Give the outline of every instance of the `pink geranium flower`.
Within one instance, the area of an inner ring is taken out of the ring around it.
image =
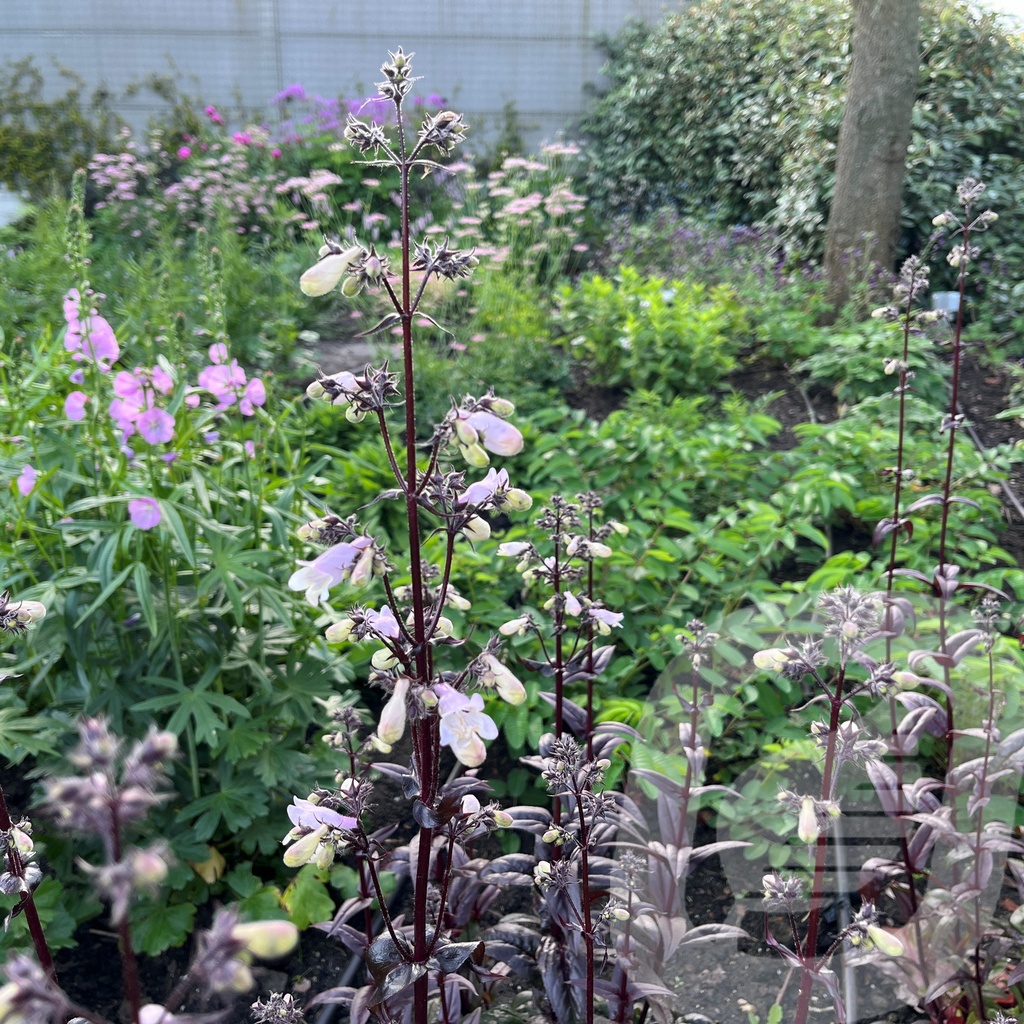
[[[174,434],[175,420],[172,415],[161,409],[154,407],[148,409],[140,414],[135,421],[135,425],[140,435],[150,444],[166,443],[172,440]]]

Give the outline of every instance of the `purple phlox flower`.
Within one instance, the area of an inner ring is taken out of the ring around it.
[[[34,489],[39,475],[38,471],[30,464],[26,464],[21,471],[16,481],[16,485],[19,492],[23,497],[28,497]]]
[[[442,744],[450,746],[457,759],[468,767],[477,767],[485,761],[486,751],[483,740],[497,738],[498,730],[492,719],[484,713],[484,703],[480,694],[465,695],[447,684],[440,683],[434,686],[434,691],[438,698],[438,711],[440,718],[440,739]]]
[[[480,410],[467,414],[460,411],[459,418],[476,431],[484,448],[495,454],[510,456],[515,455],[522,451],[524,443],[523,436],[517,428],[500,417],[485,410]]]
[[[306,599],[313,606],[327,599],[330,588],[340,583],[351,570],[361,552],[373,543],[371,537],[357,537],[351,542],[341,542],[327,549],[311,561],[299,561],[301,568],[295,571],[288,580],[288,588],[295,591],[305,590]]]
[[[483,479],[468,486],[458,497],[457,504],[461,506],[470,505],[481,505],[497,493],[501,493],[509,488],[509,477],[506,469],[497,470],[492,467]]]
[[[367,626],[381,637],[392,639],[397,639],[400,635],[400,627],[390,607],[386,605],[378,612],[372,609],[368,609],[365,615],[365,622]]]
[[[358,823],[356,818],[343,815],[338,812],[322,806],[315,804],[308,800],[294,797],[292,805],[287,808],[288,816],[295,827],[315,830],[324,825],[341,830],[351,830],[356,828]]]
[[[158,501],[151,497],[142,497],[128,501],[128,508],[129,516],[133,525],[140,530],[149,530],[154,528],[161,522],[162,514]]]
[[[136,421],[136,426],[140,435],[150,444],[166,443],[172,440],[174,434],[175,418],[164,410],[155,407],[151,407],[139,415]]]
[[[90,396],[77,390],[72,392],[66,397],[64,405],[64,414],[67,419],[74,422],[82,421],[85,417],[85,406]]]

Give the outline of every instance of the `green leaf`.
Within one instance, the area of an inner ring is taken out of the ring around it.
[[[105,603],[112,594],[118,590],[133,570],[135,566],[127,566],[112,579],[85,611],[79,617],[75,622],[73,628],[77,629],[100,607]]]
[[[330,919],[334,915],[335,905],[322,878],[322,874],[312,864],[303,866],[282,895],[282,903],[287,910],[291,921],[300,929],[304,929],[315,923]]]
[[[145,901],[132,908],[131,918],[133,946],[136,951],[152,956],[157,956],[169,948],[182,946],[191,933],[197,907],[190,902],[167,906],[151,901]]]

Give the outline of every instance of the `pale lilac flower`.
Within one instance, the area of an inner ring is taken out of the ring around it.
[[[494,454],[509,456],[515,455],[522,451],[524,442],[521,432],[511,424],[494,414],[485,410],[479,410],[459,418],[476,431],[481,445]]]
[[[166,443],[172,440],[174,433],[175,421],[173,416],[164,410],[155,407],[148,409],[139,415],[135,424],[142,437],[150,444]]]
[[[477,767],[485,761],[486,751],[483,740],[497,738],[498,730],[492,719],[483,712],[484,704],[480,694],[473,694],[470,698],[445,683],[434,685],[434,691],[438,697],[438,712],[440,716],[440,739],[442,744],[450,746],[457,759],[468,767]]]
[[[492,467],[483,479],[468,486],[459,496],[456,504],[460,506],[471,505],[481,505],[497,493],[507,490],[509,486],[509,479],[507,470],[496,470]]]
[[[69,382],[75,384],[83,384],[85,379],[84,371],[80,369],[75,369],[69,376]]]
[[[85,417],[85,407],[89,396],[82,392],[77,390],[72,392],[66,397],[64,405],[64,414],[67,419],[74,422],[82,421]]]
[[[386,605],[378,612],[370,608],[365,615],[365,624],[380,636],[391,639],[397,639],[400,635],[400,627],[390,607]]]
[[[250,440],[246,440],[243,446],[248,458],[254,459],[256,450],[254,441]]]
[[[155,528],[161,522],[162,514],[158,501],[151,497],[143,497],[130,500],[128,504],[128,509],[130,520],[135,527],[144,531]]]
[[[292,805],[287,808],[288,816],[296,828],[306,828],[315,829],[322,825],[341,830],[351,830],[357,828],[358,822],[356,818],[343,815],[336,811],[323,807],[308,800],[294,797]]]
[[[623,613],[619,612],[613,612],[606,609],[592,607],[588,609],[588,614],[593,621],[599,634],[607,636],[610,632],[611,628],[619,627],[624,617]]]
[[[23,468],[16,481],[16,485],[19,492],[23,497],[28,497],[34,489],[39,475],[37,470],[28,463]]]
[[[314,606],[327,599],[330,588],[340,583],[351,570],[361,551],[373,543],[370,537],[357,537],[351,542],[344,542],[334,545],[323,552],[312,561],[299,561],[301,568],[295,571],[288,580],[288,588],[295,591],[305,590],[307,601]]]

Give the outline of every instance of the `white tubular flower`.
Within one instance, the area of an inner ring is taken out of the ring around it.
[[[502,636],[509,637],[517,635],[521,636],[525,634],[530,624],[530,618],[527,616],[521,616],[517,618],[506,622],[499,626],[498,631]]]
[[[779,672],[797,656],[798,652],[792,647],[772,648],[757,652],[753,656],[753,662],[755,666],[763,671],[774,671]]]
[[[35,601],[21,601],[7,605],[7,611],[16,615],[18,621],[26,625],[32,624],[42,619],[46,614],[46,608],[41,602]]]
[[[379,671],[385,671],[393,667],[398,664],[398,660],[389,648],[381,648],[376,651],[371,658],[371,666]]]
[[[231,931],[231,937],[243,945],[246,950],[253,955],[262,959],[275,959],[290,953],[298,943],[298,929],[292,922],[281,920],[268,920],[236,924]]]
[[[363,251],[361,246],[356,245],[344,250],[336,246],[326,246],[321,249],[321,259],[309,269],[304,272],[300,279],[300,289],[306,295],[312,297],[322,296],[335,288],[348,270],[360,257]]]
[[[300,867],[315,860],[317,855],[318,848],[329,830],[329,826],[325,824],[293,842],[285,851],[283,857],[284,864],[289,867]]]
[[[329,644],[338,644],[346,642],[349,638],[355,625],[354,621],[350,618],[345,618],[336,623],[332,624],[325,632],[325,638]]]
[[[521,704],[526,700],[526,691],[520,680],[501,662],[493,654],[485,653],[479,659],[481,670],[478,678],[481,685],[488,688],[495,688],[502,699],[513,706]]]
[[[809,845],[815,843],[820,835],[820,831],[814,798],[806,796],[802,799],[798,822],[798,836],[802,842]]]
[[[401,677],[396,681],[394,692],[383,708],[377,731],[378,737],[389,746],[399,741],[404,733],[407,717],[407,697],[411,681],[405,677]]]
[[[531,544],[528,542],[505,542],[498,546],[498,556],[517,557],[531,550]]]
[[[462,528],[462,533],[471,541],[480,541],[485,540],[490,537],[491,531],[490,526],[485,520],[478,516],[471,516]]]

